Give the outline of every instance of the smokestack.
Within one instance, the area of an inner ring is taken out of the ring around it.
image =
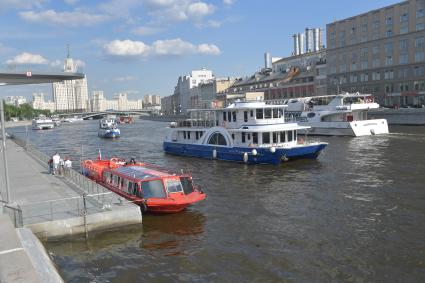
[[[293,37],[294,51],[294,55],[297,55],[295,56],[299,55],[299,43],[297,34],[294,34]]]
[[[314,46],[313,50],[315,51],[319,51],[321,49],[322,43],[322,33],[320,29],[319,28],[315,28],[313,33],[314,37]]]
[[[271,58],[270,53],[267,52],[265,53],[264,54],[265,65],[264,65],[266,69],[271,69]]]
[[[314,51],[314,30],[309,28],[307,28],[305,29],[306,45],[306,52],[310,52]]]

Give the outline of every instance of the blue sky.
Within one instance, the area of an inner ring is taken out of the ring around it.
[[[99,1],[67,0],[0,0],[0,70],[61,70],[66,53],[66,45],[70,43],[71,57],[78,61],[80,70],[87,74],[89,90],[103,90],[107,97],[112,97],[115,92],[127,91],[132,99],[147,94],[157,94],[163,96],[171,95],[179,75],[187,74],[193,69],[204,67],[212,70],[217,77],[242,76],[251,74],[263,66],[263,53],[268,50],[273,56],[282,57],[290,55],[292,51],[292,34],[303,31],[307,27],[319,27],[325,29],[327,23],[396,3],[401,1],[379,0],[358,0],[354,1],[328,0],[321,1],[309,0],[290,1],[268,0],[257,1],[241,0],[121,0]],[[51,85],[0,87],[0,96],[19,95],[30,97],[33,91],[44,91],[51,95]]]

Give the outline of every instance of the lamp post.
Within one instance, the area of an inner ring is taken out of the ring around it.
[[[0,114],[1,124],[2,138],[3,146],[2,150],[3,154],[4,172],[5,177],[6,195],[6,202],[9,203],[11,202],[10,186],[9,182],[8,163],[7,161],[6,144],[5,121],[4,114],[4,108],[3,101],[4,100],[0,99]]]

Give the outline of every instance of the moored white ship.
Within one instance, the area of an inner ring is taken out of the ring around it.
[[[54,122],[50,118],[41,115],[41,116],[32,120],[32,128],[36,130],[54,129]]]
[[[286,111],[287,118],[297,121],[300,125],[312,127],[307,131],[312,135],[325,135],[360,136],[383,134],[389,133],[387,121],[384,119],[368,119],[368,109],[379,109],[379,104],[374,102],[372,94],[346,93],[345,94],[309,97],[289,99],[287,102],[288,107]]]
[[[179,122],[177,127],[171,129],[164,141],[163,146],[165,153],[230,161],[243,162],[251,164],[263,163],[276,164],[293,159],[308,158],[316,158],[328,143],[316,142],[308,142],[297,137],[297,130],[310,128],[301,126],[296,123],[286,123],[284,115],[284,105],[268,105],[264,102],[256,101],[252,102],[237,102],[226,108],[216,109],[190,110],[191,119]]]

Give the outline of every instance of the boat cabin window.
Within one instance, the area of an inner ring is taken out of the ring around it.
[[[258,133],[252,133],[253,142],[254,144],[258,144]]]
[[[272,110],[274,120],[275,118],[279,118],[279,111],[278,110],[280,109],[275,108],[273,109]]]
[[[256,109],[256,119],[263,119],[263,109]]]
[[[231,119],[231,112],[230,111],[226,114],[228,114],[228,120],[230,123]]]
[[[104,172],[104,181],[105,179],[106,183],[111,184],[112,180],[112,174],[111,174],[108,172]]]
[[[293,140],[293,131],[289,131],[287,132],[288,136],[288,142],[294,141]]]
[[[236,122],[236,112],[234,111],[232,112],[233,122]]]
[[[242,134],[242,143],[243,143],[247,142],[245,140],[245,133],[244,132],[240,133]]]
[[[313,112],[309,112],[307,115],[308,118],[313,118],[315,115],[315,113]]]
[[[268,108],[267,107],[264,111],[264,118],[267,119],[271,119],[272,117],[272,109]]]
[[[276,143],[278,143],[278,133],[276,132],[274,132],[272,133],[273,137],[273,141],[274,145]]]
[[[187,134],[188,139],[192,138],[190,136],[190,131],[188,131]]]
[[[217,132],[213,134],[209,137],[208,144],[217,145],[222,145],[226,146],[227,144],[225,137],[220,133],[217,133]]]
[[[286,132],[281,132],[279,133],[280,137],[280,143],[284,143],[287,142],[286,137]]]
[[[167,180],[166,182],[166,186],[168,193],[172,193],[181,192],[183,191],[183,188],[179,180],[172,179],[174,180]]]
[[[233,134],[231,135],[233,140],[235,139],[235,134]]]
[[[183,131],[183,138],[186,139],[186,131]]]
[[[270,133],[268,132],[264,133],[262,133],[262,140],[263,138],[262,143],[265,144],[269,144],[270,142]]]
[[[196,140],[200,139],[199,138],[199,132],[197,131],[196,130],[195,135]]]
[[[225,121],[227,120],[226,117],[227,119],[226,112],[223,112],[223,121]]]
[[[145,181],[141,183],[142,189],[142,193],[144,198],[166,198],[166,196],[163,185],[162,180],[154,180],[150,181]]]
[[[253,117],[253,110],[250,110],[250,117]]]
[[[191,178],[187,177],[181,177],[180,179],[181,185],[182,183],[184,193],[187,195],[193,192],[194,191],[193,184]]]
[[[248,112],[246,111],[244,111],[244,122],[247,122],[248,120]]]
[[[251,140],[251,134],[249,132],[247,135],[247,139],[250,140]]]

